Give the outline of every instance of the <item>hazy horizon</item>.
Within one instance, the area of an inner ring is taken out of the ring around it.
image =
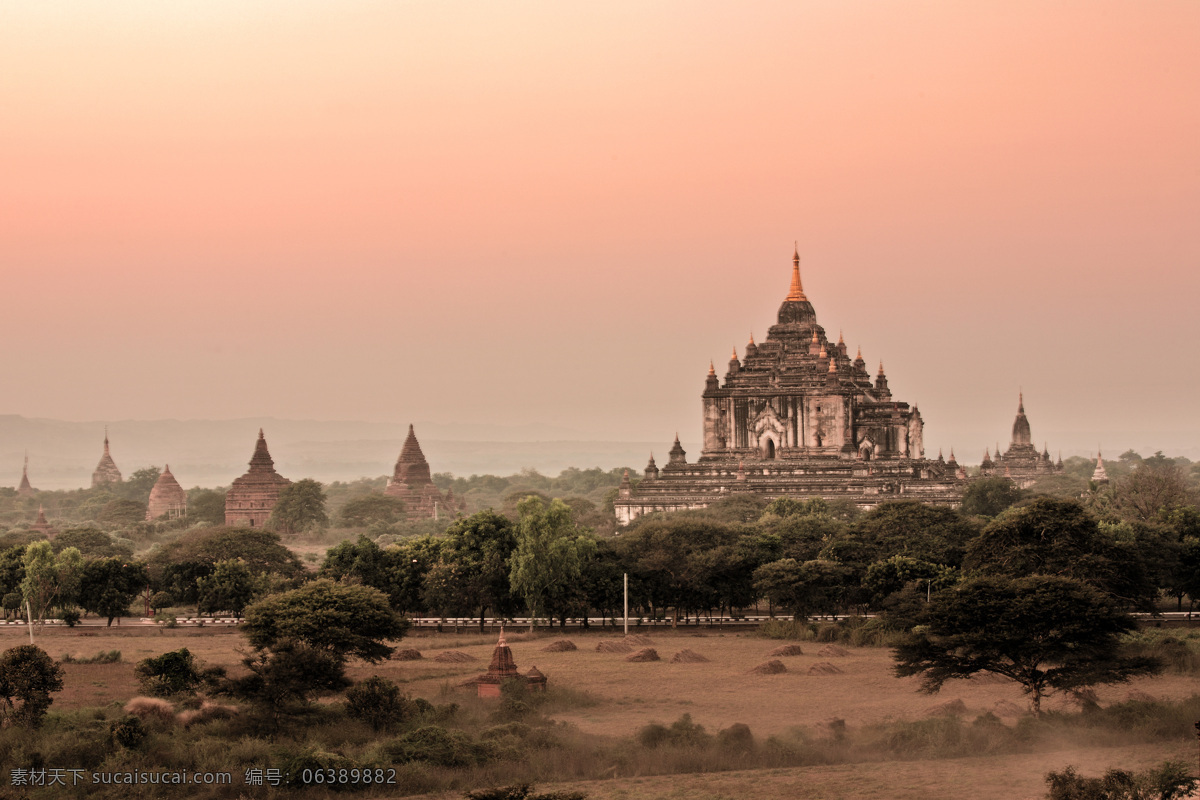
[[[1185,2],[788,3],[514,3],[130,2],[104,5],[67,1],[0,6],[0,176],[0,262],[10,302],[0,320],[7,383],[0,414],[68,421],[289,419],[387,425],[451,431],[566,431],[578,442],[659,443],[700,439],[700,396],[710,358],[723,376],[731,349],[764,337],[788,288],[793,244],[798,239],[804,286],[823,327],[885,368],[895,398],[920,405],[928,456],[952,449],[968,464],[1008,438],[1021,389],[1037,444],[1067,455],[1149,448],[1200,458],[1199,392],[1200,284],[1200,4]],[[124,471],[175,458],[167,441],[117,458]],[[19,454],[43,444],[3,435],[0,472],[19,475]],[[232,440],[220,470],[245,462]]]

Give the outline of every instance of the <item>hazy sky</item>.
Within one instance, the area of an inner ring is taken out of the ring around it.
[[[0,319],[6,377],[0,413],[68,419],[275,417],[562,426],[589,438],[698,440],[701,390],[710,357],[723,374],[731,347],[764,336],[788,287],[793,240],[799,240],[805,288],[827,330],[885,364],[894,395],[921,405],[928,449],[952,445],[965,457],[1008,437],[1018,389],[1023,386],[1035,438],[1054,448],[1113,430],[1151,437],[1163,448],[1200,441],[1200,276],[1200,2],[1026,2],[375,2],[53,2],[0,4],[0,264],[6,301]]]

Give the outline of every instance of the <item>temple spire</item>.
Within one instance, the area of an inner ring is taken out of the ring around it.
[[[788,295],[786,299],[789,301],[806,301],[807,299],[802,287],[800,272],[800,258],[798,254],[798,241],[794,252],[792,277]]]

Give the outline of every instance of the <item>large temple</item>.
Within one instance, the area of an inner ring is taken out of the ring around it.
[[[226,495],[225,513],[226,525],[261,527],[267,522],[283,488],[291,484],[290,480],[279,475],[274,468],[274,463],[269,453],[263,431],[260,430],[248,472],[234,480]]]
[[[1052,460],[1047,447],[1040,453],[1032,442],[1030,425],[1025,413],[1022,391],[1019,395],[1018,411],[1012,429],[1012,438],[1009,447],[1002,455],[997,445],[995,459],[986,449],[980,469],[980,475],[987,477],[1008,477],[1020,488],[1028,488],[1041,477],[1063,472],[1061,455],[1056,463]]]
[[[437,518],[442,514],[453,515],[464,506],[454,497],[452,488],[443,495],[432,481],[430,469],[410,423],[408,434],[394,468],[394,474],[389,478],[384,494],[403,500],[407,518]]]
[[[677,436],[665,466],[660,471],[652,457],[637,488],[623,480],[614,505],[618,522],[625,524],[646,513],[707,507],[710,503],[739,491],[769,496],[847,500],[867,509],[889,499],[910,499],[951,506],[960,504],[967,477],[953,458],[926,459],[923,446],[923,421],[917,408],[892,397],[882,362],[873,382],[860,351],[852,360],[842,339],[831,343],[801,285],[799,252],[794,254],[790,289],[764,342],[756,344],[752,337],[741,360],[735,351],[722,381],[710,363],[703,393],[703,448],[698,462],[689,464]]]
[[[107,428],[105,433],[103,454],[93,474],[91,487],[96,488],[122,482],[122,475],[111,456]]]

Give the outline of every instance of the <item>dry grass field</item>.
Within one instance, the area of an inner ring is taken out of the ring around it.
[[[1012,726],[1027,705],[1019,689],[1012,684],[979,680],[951,682],[937,696],[918,693],[916,680],[892,677],[889,649],[843,647],[844,653],[821,653],[822,642],[801,642],[802,655],[772,656],[771,651],[784,644],[737,631],[652,632],[649,644],[662,657],[660,661],[629,663],[625,654],[597,652],[597,643],[621,638],[614,633],[551,632],[534,636],[510,630],[506,636],[521,671],[536,665],[554,686],[570,689],[587,700],[551,716],[589,734],[627,738],[651,722],[668,724],[685,714],[711,732],[744,722],[759,739],[803,728],[828,732],[830,721],[843,720],[850,730],[890,721],[924,719],[953,703],[966,720],[990,711]],[[1115,747],[1068,741],[1030,755],[982,755],[978,758],[899,761],[683,775],[613,775],[611,780],[561,784],[588,792],[592,800],[770,798],[1036,798],[1044,793],[1043,774],[1072,764],[1094,774],[1112,766],[1145,767],[1168,758],[1195,759],[1195,741],[1187,741]],[[233,627],[159,629],[128,624],[119,628],[44,629],[37,642],[53,656],[89,657],[101,651],[121,650],[121,664],[65,664],[65,690],[55,698],[55,710],[123,702],[139,693],[132,668],[139,659],[187,646],[203,662],[237,669],[244,640]],[[438,702],[465,701],[473,692],[458,685],[486,669],[496,634],[413,634],[402,645],[422,651],[423,659],[350,666],[352,679],[381,675],[399,683],[406,692]],[[1131,694],[1181,700],[1198,692],[1195,678],[1169,674],[1098,690],[1101,706],[1127,699]],[[0,650],[28,641],[25,630],[0,628]],[[754,667],[773,658],[783,661],[788,671],[774,675],[749,674]],[[670,663],[671,655],[686,648],[709,660],[702,663]],[[475,657],[470,662],[442,663],[435,656],[452,649]],[[545,652],[546,644],[566,638],[578,645],[575,651]],[[1058,699],[1049,708],[1066,706]]]

